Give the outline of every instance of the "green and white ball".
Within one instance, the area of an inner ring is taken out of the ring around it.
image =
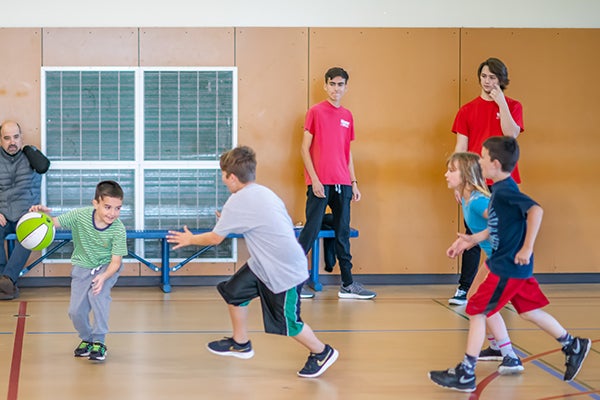
[[[29,212],[21,217],[16,226],[16,235],[18,240],[22,246],[30,250],[37,251],[41,250],[49,246],[54,239],[55,233],[55,228],[51,217],[44,213],[40,212]]]

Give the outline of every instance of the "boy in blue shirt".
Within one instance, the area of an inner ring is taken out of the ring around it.
[[[519,148],[516,139],[504,136],[488,138],[484,143],[480,163],[484,177],[494,181],[488,212],[488,228],[476,234],[471,235],[459,234],[459,238],[448,251],[448,255],[455,257],[486,239],[492,244],[492,254],[486,262],[489,269],[488,275],[468,301],[465,312],[471,317],[465,357],[456,367],[441,371],[429,371],[429,378],[436,384],[442,387],[472,393],[476,388],[475,368],[478,355],[485,338],[486,317],[493,316],[510,301],[521,317],[532,322],[551,335],[562,345],[562,350],[566,357],[564,381],[572,381],[578,373],[591,347],[591,340],[571,336],[553,316],[541,309],[550,303],[541,290],[537,281],[533,276],[533,248],[542,220],[543,210],[536,202],[520,191],[511,174],[519,158]]]

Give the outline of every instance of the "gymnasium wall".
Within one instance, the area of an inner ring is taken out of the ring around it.
[[[523,102],[525,131],[521,137],[523,190],[539,201],[546,211],[536,250],[537,272],[579,273],[600,271],[600,251],[592,243],[598,235],[598,212],[594,204],[600,165],[593,151],[600,145],[598,83],[591,70],[600,57],[600,29],[352,28],[131,28],[0,28],[0,47],[4,62],[0,64],[0,119],[16,119],[21,123],[28,143],[40,144],[40,66],[237,66],[239,83],[239,143],[252,146],[258,153],[258,180],[282,196],[294,221],[304,220],[305,189],[299,152],[304,114],[310,105],[324,99],[323,74],[328,67],[340,64],[350,72],[349,88],[343,103],[354,112],[357,136],[352,148],[362,201],[353,204],[352,225],[360,230],[360,237],[352,241],[356,274],[449,274],[457,272],[457,263],[444,255],[461,223],[460,211],[444,181],[445,160],[454,149],[455,136],[449,130],[458,107],[479,94],[476,71],[480,62],[491,55],[503,59],[509,67],[511,82],[505,94]],[[182,268],[178,274],[222,275],[232,273],[236,264],[204,264]],[[67,276],[68,266],[45,265],[36,268],[30,275]],[[127,268],[126,275],[153,274],[134,263]],[[244,262],[246,254],[242,244],[239,261]]]

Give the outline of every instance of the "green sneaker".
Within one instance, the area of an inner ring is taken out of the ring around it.
[[[74,356],[77,357],[87,357],[89,356],[92,349],[92,343],[87,341],[81,341],[81,342],[78,346],[74,351]]]
[[[107,347],[102,343],[98,342],[94,342],[92,346],[91,350],[89,354],[89,360],[94,360],[101,361],[105,360],[107,352]]]

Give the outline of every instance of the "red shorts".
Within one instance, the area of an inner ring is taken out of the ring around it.
[[[469,299],[465,310],[468,315],[484,314],[488,316],[492,315],[500,310],[510,301],[519,314],[541,308],[549,304],[548,300],[541,290],[537,281],[534,277],[524,279],[510,278],[502,278],[494,274],[490,271],[475,292]],[[488,268],[485,264],[481,267]]]

